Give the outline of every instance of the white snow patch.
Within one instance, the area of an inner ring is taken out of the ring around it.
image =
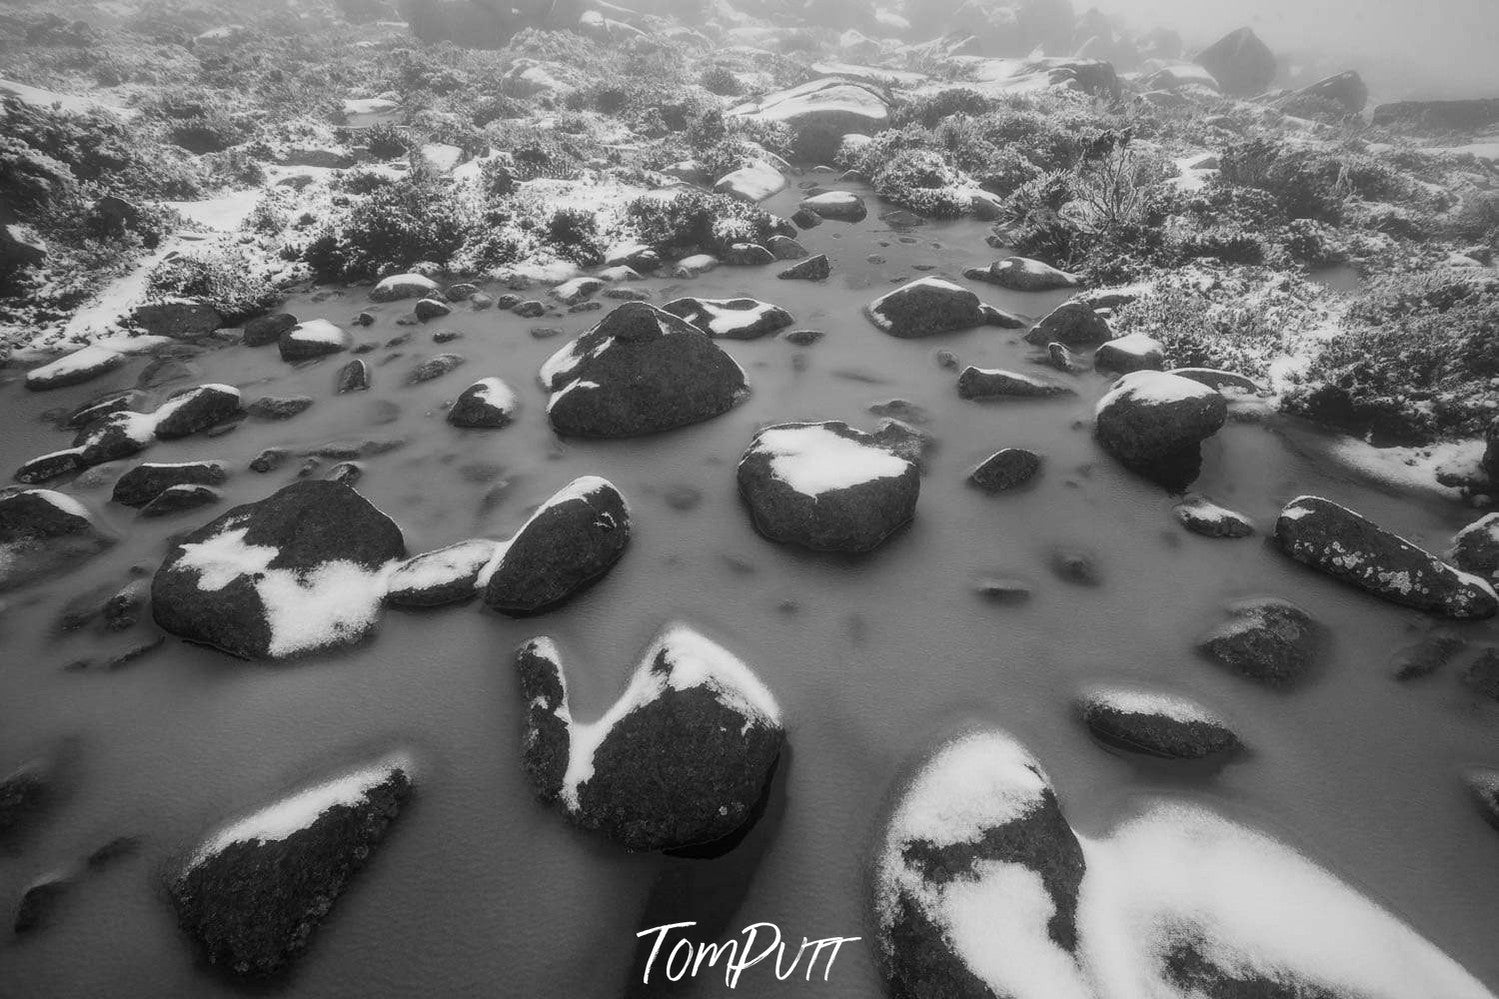
[[[1213,389],[1187,378],[1158,371],[1139,371],[1123,375],[1096,405],[1095,413],[1101,413],[1115,404],[1125,400],[1152,405],[1167,405],[1178,402],[1211,397],[1218,395]]]
[[[346,333],[339,327],[326,319],[315,319],[302,322],[288,332],[288,336],[298,341],[335,344],[343,342]]]
[[[923,840],[939,847],[972,841],[988,830],[1024,817],[1037,807],[1049,783],[1038,762],[1019,743],[1001,732],[976,732],[950,742],[930,759],[913,781],[892,818],[888,842],[897,843]]]
[[[1202,705],[1184,696],[1163,692],[1116,686],[1103,686],[1089,690],[1085,696],[1085,703],[1106,707],[1122,713],[1157,716],[1183,723],[1198,722],[1222,726],[1223,719]]]
[[[752,446],[752,452],[771,453],[770,472],[798,492],[814,496],[833,490],[849,488],[872,480],[902,476],[910,467],[910,463],[883,448],[844,437],[825,427],[816,424],[770,428],[760,433]]]
[[[444,585],[480,572],[489,564],[496,554],[500,543],[485,539],[473,539],[456,543],[434,551],[418,555],[400,564],[390,575],[387,581],[387,592],[410,591],[421,591]]]

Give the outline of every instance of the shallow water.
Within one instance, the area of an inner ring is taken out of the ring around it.
[[[623,441],[559,441],[548,429],[535,370],[566,338],[533,339],[532,326],[586,330],[603,312],[534,320],[464,308],[423,328],[394,325],[411,304],[371,305],[362,289],[294,298],[287,311],[346,324],[363,308],[378,320],[355,337],[380,343],[411,330],[406,347],[375,350],[372,392],[332,396],[337,357],[292,370],[270,348],[228,348],[194,360],[198,380],[233,382],[246,396],[312,394],[317,404],[288,423],[246,422],[230,435],[156,444],[143,460],[223,459],[232,470],[223,508],[149,522],[107,502],[110,486],[68,487],[123,535],[116,547],[74,572],[0,598],[0,773],[41,751],[67,747],[69,793],[19,849],[0,855],[0,910],[40,874],[74,863],[115,835],[142,836],[140,852],[76,886],[46,931],[0,944],[0,996],[215,996],[243,991],[198,964],[160,889],[162,870],[218,824],[348,760],[407,745],[418,759],[419,797],[320,930],[286,986],[293,995],[628,995],[642,970],[636,930],[697,919],[697,939],[717,939],[755,921],[776,921],[791,938],[851,936],[827,982],[777,981],[762,966],[746,973],[739,990],[760,996],[877,994],[864,870],[897,778],[939,738],[975,720],[1011,730],[1046,764],[1074,826],[1093,833],[1123,818],[1142,794],[1187,794],[1277,834],[1402,916],[1493,988],[1499,986],[1498,842],[1463,794],[1458,768],[1499,758],[1499,707],[1474,703],[1450,667],[1421,683],[1395,684],[1389,657],[1434,622],[1352,591],[1287,561],[1263,542],[1199,539],[1174,523],[1170,498],[1098,452],[1087,425],[1107,380],[1091,372],[1071,378],[1077,397],[998,404],[963,402],[933,353],[947,346],[965,362],[1052,374],[1015,332],[984,329],[908,342],[881,335],[857,311],[894,281],[988,262],[981,224],[961,222],[897,230],[873,217],[859,226],[825,223],[802,240],[834,261],[826,285],[776,281],[778,268],[724,268],[692,281],[645,281],[658,304],[679,294],[772,300],[827,337],[805,349],[776,338],[722,344],[747,370],[754,394],[729,415],[663,436]],[[150,625],[114,636],[50,630],[65,599],[161,559],[169,537],[294,480],[299,458],[266,476],[244,470],[263,447],[402,438],[405,447],[367,460],[358,489],[400,523],[413,554],[471,536],[507,536],[532,507],[580,473],[609,477],[632,502],[633,544],[612,574],[559,612],[518,622],[472,604],[428,613],[387,612],[375,640],[353,651],[277,665],[249,664],[175,641],[117,672],[63,668],[144,640]],[[780,699],[790,737],[766,816],[738,849],[715,862],[626,855],[534,802],[518,765],[521,712],[509,654],[523,638],[548,633],[563,646],[575,715],[593,719],[620,693],[642,647],[671,618],[697,626],[749,661]],[[733,467],[756,427],[789,419],[841,419],[872,430],[868,406],[896,397],[921,405],[937,440],[914,523],[867,558],[815,557],[758,537],[737,498]],[[1200,491],[1269,527],[1282,503],[1304,491],[1326,495],[1437,551],[1471,514],[1442,500],[1392,494],[1328,463],[1315,431],[1274,419],[1232,423],[1206,447]],[[1138,681],[1188,694],[1226,714],[1252,752],[1215,774],[1142,763],[1103,751],[1071,715],[1072,696],[1099,680]],[[1192,643],[1244,595],[1280,595],[1312,611],[1332,637],[1317,671],[1292,692],[1268,691],[1195,657]],[[99,383],[44,394],[0,384],[4,468],[68,443],[40,414],[135,381],[139,360]],[[456,431],[440,408],[480,376],[500,375],[523,397],[519,422],[501,431]],[[1015,494],[990,498],[963,483],[968,468],[1002,446],[1029,446],[1047,457],[1039,482]],[[1047,559],[1058,545],[1095,552],[1103,582],[1082,588],[1053,577]],[[1035,594],[1020,606],[986,604],[971,587],[988,574],[1025,581]],[[402,384],[419,359],[446,350],[468,357],[460,370],[419,387]],[[1017,295],[974,284],[985,302],[1037,317],[1066,295]],[[722,979],[706,977],[649,994],[722,995]],[[701,491],[694,509],[667,502],[678,486]],[[1493,640],[1491,625],[1454,627],[1475,642]],[[432,344],[436,329],[462,331],[459,341]],[[795,190],[769,206],[788,211]]]

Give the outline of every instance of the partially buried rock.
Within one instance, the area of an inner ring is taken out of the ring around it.
[[[198,846],[182,870],[170,879],[168,887],[181,929],[196,943],[209,963],[243,978],[265,978],[281,971],[308,947],[311,937],[355,874],[366,865],[413,792],[412,767],[403,755],[393,755],[306,789],[233,823]]]
[[[516,395],[505,382],[495,376],[480,380],[464,390],[449,410],[446,419],[451,425],[460,427],[493,429],[507,426],[514,418],[518,405]]]
[[[368,390],[372,383],[372,374],[369,364],[361,358],[355,358],[339,369],[335,381],[335,393],[340,394]]]
[[[313,359],[345,351],[352,347],[352,338],[348,332],[326,320],[318,319],[300,323],[281,334],[277,344],[283,361],[294,362]]]
[[[830,276],[831,270],[827,255],[819,254],[802,260],[779,272],[777,276],[779,279],[820,281],[825,280]]]
[[[681,318],[694,327],[710,336],[730,339],[752,339],[772,333],[791,325],[794,320],[790,314],[778,306],[748,298],[719,300],[692,298],[675,299],[664,306],[664,311]]]
[[[1251,536],[1254,532],[1253,523],[1243,515],[1213,503],[1205,497],[1193,494],[1186,497],[1173,508],[1174,515],[1189,531],[1206,537],[1235,539]]]
[[[194,387],[175,394],[153,413],[153,434],[160,439],[176,439],[186,437],[237,416],[241,405],[241,392],[229,385],[211,384]]]
[[[245,410],[253,418],[271,421],[282,421],[290,419],[304,412],[314,404],[314,400],[308,396],[278,397],[265,396],[255,400]]]
[[[1097,368],[1123,373],[1145,370],[1162,370],[1165,362],[1164,345],[1159,341],[1138,332],[1104,342],[1095,353],[1094,362]]]
[[[1201,461],[1200,444],[1222,428],[1227,416],[1227,403],[1220,394],[1194,381],[1159,372],[1143,371],[1122,376],[1096,406],[1095,434],[1101,446],[1128,467],[1172,490],[1184,489],[1200,473]]]
[[[1396,652],[1393,662],[1393,673],[1397,680],[1406,681],[1428,676],[1442,667],[1466,645],[1462,640],[1452,635],[1434,634]]]
[[[405,555],[401,532],[393,522],[347,485],[323,481],[299,481],[263,500],[240,506],[184,537],[172,550],[152,580],[151,605],[155,622],[167,632],[249,659],[276,659],[358,642],[376,626],[388,566]]]
[[[45,809],[56,792],[52,777],[46,764],[41,761],[33,761],[25,764],[0,779],[0,843],[31,825],[34,819]]]
[[[1244,676],[1270,684],[1288,684],[1301,678],[1314,662],[1318,646],[1317,628],[1310,615],[1290,602],[1276,599],[1252,599],[1230,605],[1230,620],[1204,637],[1197,646],[1204,654]]]
[[[1488,514],[1465,527],[1454,536],[1451,549],[1451,560],[1458,568],[1491,581],[1499,577],[1499,514]]]
[[[1456,569],[1403,538],[1385,530],[1351,510],[1318,496],[1301,496],[1287,504],[1277,521],[1274,538],[1287,555],[1332,577],[1397,604],[1457,619],[1471,619],[1492,617],[1499,608],[1499,602],[1490,584],[1477,576]]]
[[[1098,345],[1110,339],[1113,334],[1107,321],[1087,302],[1075,300],[1063,304],[1044,317],[1024,338],[1027,342],[1037,345],[1045,345],[1052,342],[1058,342],[1070,347],[1084,347]]]
[[[1026,292],[1048,291],[1076,287],[1082,283],[1080,278],[1039,261],[1016,256],[1012,256],[994,262],[986,268],[975,268],[965,271],[965,277],[988,282],[1010,290]]]
[[[1041,469],[1042,458],[1034,452],[1021,448],[1005,448],[988,457],[970,472],[967,482],[989,493],[996,493],[1016,488],[1033,478]]]
[[[609,481],[595,476],[583,476],[549,498],[505,545],[484,586],[484,601],[491,608],[513,616],[539,613],[556,607],[606,574],[623,555],[631,534],[629,509],[623,496]]]
[[[200,461],[173,464],[143,463],[129,470],[116,481],[111,498],[114,502],[131,507],[144,507],[169,487],[186,484],[213,486],[222,484],[228,478],[223,463],[216,461]]]
[[[715,851],[714,844],[729,845],[745,832],[763,806],[785,738],[777,702],[753,671],[732,653],[688,627],[671,624],[648,647],[625,692],[603,716],[590,724],[577,721],[570,712],[563,664],[556,645],[546,637],[530,640],[518,650],[516,664],[527,712],[523,765],[539,797],[561,809],[575,824],[599,832],[630,850]]]
[[[802,199],[798,209],[814,212],[823,219],[851,222],[862,221],[868,214],[866,205],[862,197],[852,192],[842,191],[828,191]]]
[[[643,303],[626,303],[607,315],[599,325],[562,348],[543,365],[540,375],[543,386],[552,393],[546,411],[557,433],[586,437],[625,437],[658,432],[700,422],[725,413],[749,395],[743,370],[716,343],[676,316]]]
[[[968,365],[960,374],[957,383],[957,389],[961,398],[973,400],[988,400],[1010,398],[1041,398],[1075,394],[1073,389],[1068,386],[1023,374],[999,369],[984,369]]]
[[[483,572],[504,549],[500,543],[484,539],[475,539],[461,542],[415,556],[400,565],[390,576],[385,596],[386,602],[396,606],[419,607],[436,607],[471,598],[482,588],[480,582]]]
[[[124,366],[128,359],[125,354],[104,346],[88,345],[29,371],[26,376],[25,385],[28,390],[39,391],[67,387],[87,382]]]
[[[1200,383],[1216,391],[1227,391],[1240,393],[1255,394],[1260,391],[1260,386],[1251,379],[1237,373],[1215,369],[1198,367],[1172,368],[1168,373]]]
[[[882,331],[899,338],[914,338],[974,328],[989,323],[990,318],[976,294],[947,279],[931,276],[910,282],[888,293],[866,306],[866,315]]]
[[[433,380],[449,373],[465,363],[466,359],[461,355],[450,353],[442,353],[426,359],[418,364],[408,377],[408,384],[418,384]]]
[[[218,490],[210,486],[191,484],[169,486],[143,507],[140,512],[142,517],[152,518],[171,515],[196,509],[219,502],[222,497]]]
[[[1118,749],[1168,759],[1199,759],[1233,752],[1242,747],[1238,737],[1217,714],[1190,699],[1176,695],[1123,688],[1102,688],[1089,692],[1078,704],[1085,725],[1103,742]]]
[[[886,448],[875,439],[840,422],[782,424],[759,430],[739,463],[737,476],[740,490],[758,530],[769,539],[819,550],[861,552],[874,549],[913,516],[919,493],[919,471],[914,463]]]
[[[247,347],[259,347],[278,341],[282,334],[295,327],[298,323],[296,317],[287,313],[274,313],[249,320],[244,324],[242,342]]]

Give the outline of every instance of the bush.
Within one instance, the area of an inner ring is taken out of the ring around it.
[[[390,160],[404,157],[410,148],[402,130],[389,123],[383,122],[371,127],[364,132],[365,144],[372,156],[379,160]]]
[[[461,206],[449,183],[417,173],[376,189],[353,205],[346,215],[330,224],[307,248],[303,257],[320,278],[346,281],[374,279],[386,273],[405,270],[422,261],[446,265],[463,246],[468,233]]]
[[[639,198],[626,207],[626,221],[640,240],[668,258],[676,258],[698,252],[722,253],[735,242],[765,243],[775,231],[772,218],[758,207],[721,195],[689,190],[669,200],[654,198]]]
[[[924,215],[940,218],[958,217],[970,211],[971,198],[959,190],[965,179],[936,152],[922,149],[904,149],[879,167],[871,178],[875,191],[880,198]]]
[[[1341,214],[1341,198],[1337,190],[1337,176],[1331,176],[1310,151],[1290,148],[1263,137],[1231,144],[1221,152],[1219,182],[1262,190],[1271,195],[1284,214],[1292,219],[1313,219],[1330,222],[1337,222]]]
[[[244,257],[233,251],[223,249],[200,254],[184,254],[162,261],[147,275],[147,294],[150,299],[188,299],[214,306],[231,326],[267,312],[281,301],[282,296],[264,273],[248,266]]]
[[[733,71],[724,66],[714,65],[704,70],[699,79],[700,85],[710,92],[722,96],[739,96],[743,91],[743,87],[738,77]]]

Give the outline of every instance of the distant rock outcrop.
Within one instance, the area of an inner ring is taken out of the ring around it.
[[[1200,53],[1195,60],[1211,72],[1225,93],[1242,96],[1252,96],[1262,93],[1274,82],[1277,67],[1275,55],[1251,28],[1243,27],[1228,34]]]

